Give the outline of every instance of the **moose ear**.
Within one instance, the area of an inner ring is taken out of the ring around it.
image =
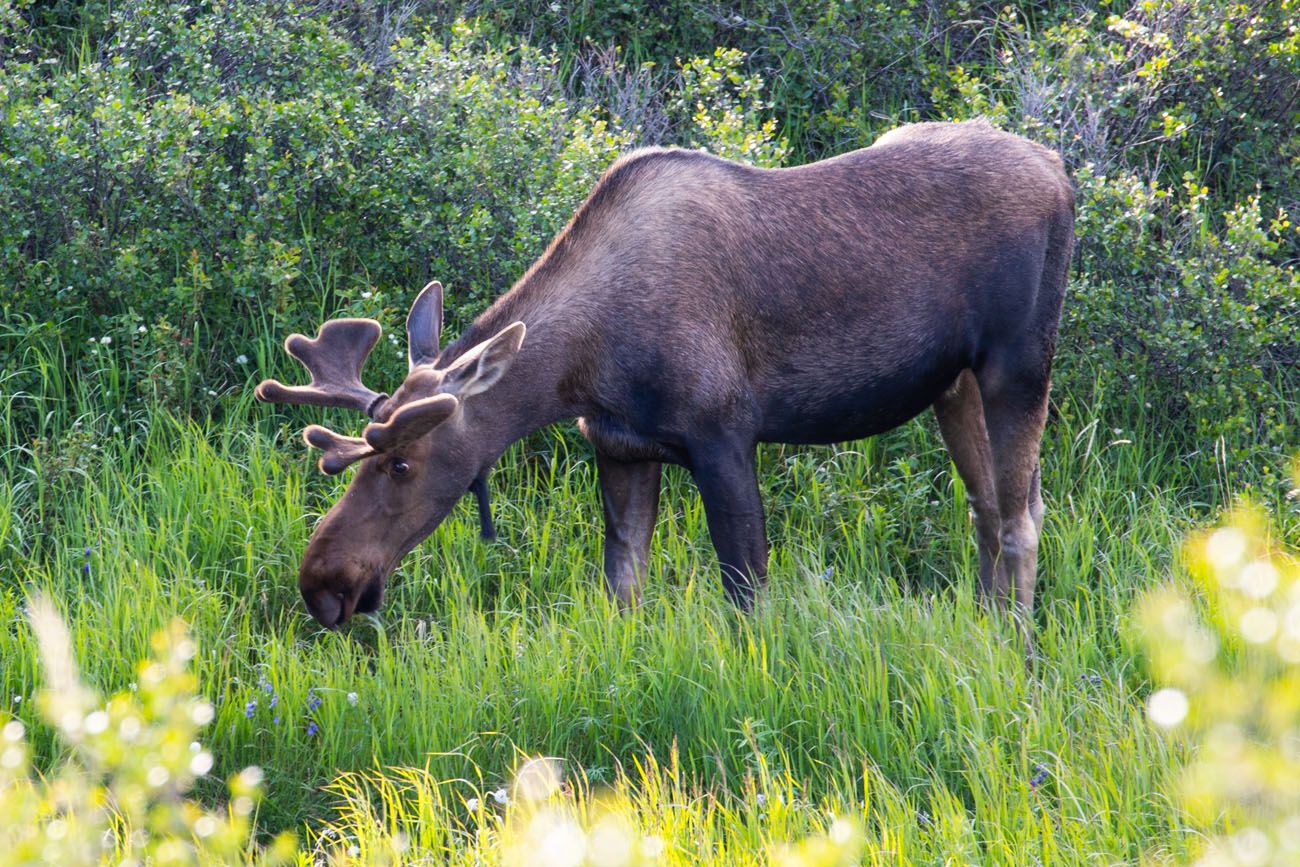
[[[417,365],[434,361],[439,353],[439,344],[442,321],[443,293],[441,283],[435,280],[426,285],[416,298],[408,314],[406,322],[409,368],[414,369]]]
[[[485,391],[497,383],[510,367],[522,345],[527,329],[523,322],[517,321],[503,329],[494,336],[470,349],[449,368],[441,386],[442,392],[462,399]]]
[[[383,452],[419,438],[449,417],[456,409],[459,402],[453,395],[438,394],[433,396],[410,402],[399,407],[386,422],[368,424],[363,433],[364,442],[376,451]]]

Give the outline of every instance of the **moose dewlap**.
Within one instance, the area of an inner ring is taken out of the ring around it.
[[[645,149],[615,162],[539,260],[453,343],[441,348],[442,289],[436,281],[419,293],[408,316],[409,374],[390,396],[362,385],[361,367],[381,332],[373,320],[345,319],[325,323],[315,339],[292,334],[285,348],[311,372],[306,387],[264,381],[255,392],[264,401],[351,407],[371,418],[360,438],[309,426],[304,438],[323,452],[319,467],[329,474],[360,464],[346,492],[317,526],[300,565],[300,588],[312,616],[330,627],[381,604],[386,579],[401,558],[432,532],[466,492],[478,494],[485,534],[491,532],[485,478],[509,444],[542,426],[573,417],[595,449],[606,529],[603,562],[609,590],[626,604],[635,601],[647,566],[664,461],[686,466],[698,484],[727,593],[746,608],[765,579],[767,556],[763,509],[754,473],[758,442],[830,443],[888,431],[932,406],[975,513],[981,592],[992,601],[1032,608],[1042,510],[1038,464],[1053,352],[1073,240],[1073,194],[1056,153],[974,121],[918,124],[894,130],[868,148],[805,166],[767,171],[687,150]]]

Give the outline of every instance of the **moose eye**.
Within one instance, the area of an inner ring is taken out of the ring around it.
[[[409,469],[409,464],[404,460],[400,458],[394,458],[390,463],[390,471],[393,476],[399,477],[405,475]]]

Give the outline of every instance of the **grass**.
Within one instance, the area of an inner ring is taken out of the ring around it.
[[[251,763],[266,770],[263,830],[295,829],[319,845],[324,827],[382,849],[379,819],[469,861],[498,838],[466,832],[496,815],[465,804],[506,783],[523,755],[559,756],[588,811],[614,790],[630,823],[665,837],[683,859],[757,860],[773,843],[823,828],[830,814],[858,816],[870,862],[1113,863],[1160,853],[1186,857],[1204,832],[1169,802],[1164,787],[1183,757],[1143,719],[1147,683],[1126,628],[1135,596],[1177,571],[1173,555],[1187,529],[1212,520],[1229,495],[1223,482],[1204,483],[1153,424],[1117,431],[1063,400],[1042,449],[1047,517],[1036,622],[1041,660],[1027,672],[1011,625],[984,611],[973,598],[975,551],[963,493],[928,419],[876,439],[837,448],[765,447],[760,467],[772,543],[772,585],[756,615],[741,616],[723,600],[700,503],[684,472],[669,470],[645,605],[624,617],[604,597],[599,569],[601,528],[593,459],[569,430],[544,432],[513,448],[493,477],[500,542],[479,541],[472,503],[466,502],[395,573],[385,610],[338,633],[318,630],[296,598],[296,565],[314,521],[347,483],[317,476],[295,433],[307,413],[274,417],[239,390],[223,399],[223,417],[200,424],[156,410],[122,418],[105,398],[122,372],[64,382],[36,348],[23,375],[36,384],[0,410],[7,484],[0,495],[0,654],[0,698],[33,728],[37,756],[54,761],[54,738],[28,711],[39,679],[34,643],[20,616],[28,593],[44,590],[64,609],[86,681],[107,692],[131,683],[151,635],[177,613],[189,622],[200,648],[195,671],[218,713],[208,733],[219,779]],[[687,816],[670,816],[667,803],[687,805]]]

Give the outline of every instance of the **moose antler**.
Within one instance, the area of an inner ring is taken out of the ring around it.
[[[321,426],[311,424],[303,431],[303,439],[308,445],[322,450],[323,454],[318,463],[319,470],[326,475],[335,475],[353,463],[377,452],[363,439],[341,435]]]
[[[291,334],[285,341],[285,349],[306,367],[312,379],[308,386],[286,386],[273,379],[263,380],[255,390],[255,397],[265,402],[291,404],[305,404],[355,409],[373,417],[380,404],[388,396],[373,391],[362,384],[359,374],[369,353],[381,335],[381,325],[370,319],[347,318],[328,321],[321,326],[315,339],[310,339],[301,334]]]
[[[457,399],[449,395],[437,395],[409,403],[398,409],[387,422],[367,424],[364,438],[345,436],[318,425],[310,425],[304,430],[303,439],[308,445],[323,450],[317,466],[324,474],[335,475],[351,464],[375,454],[387,451],[419,437],[451,415],[459,405]],[[484,523],[485,537],[491,528],[490,513]],[[485,486],[480,498],[487,495]]]

